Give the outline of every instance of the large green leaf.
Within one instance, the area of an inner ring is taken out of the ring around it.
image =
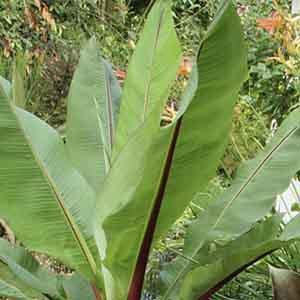
[[[207,146],[211,148],[216,144],[216,151],[209,157],[213,162],[211,169],[205,169],[202,178],[213,172],[226,139],[223,130],[222,141],[217,143],[218,134],[201,138],[198,143],[200,128],[196,126],[197,120],[194,110],[200,112],[202,102],[196,101],[198,106],[187,112],[187,127],[184,127],[185,121],[185,115],[166,128],[160,128],[160,121],[161,103],[149,113],[144,122],[140,119],[141,125],[136,129],[134,124],[128,132],[129,140],[125,144],[116,159],[106,181],[98,202],[97,213],[97,229],[96,234],[106,279],[106,291],[108,299],[126,299],[130,282],[131,284],[130,294],[133,286],[137,286],[136,291],[138,291],[143,277],[143,273],[152,239],[159,208],[162,200],[168,179],[177,138],[181,138],[179,155],[187,154],[184,160],[191,160],[195,158],[184,143],[188,142],[199,151]],[[232,62],[230,80],[222,83],[220,88],[224,88],[225,98],[222,93],[213,96],[220,96],[220,105],[211,98],[201,99],[213,105],[206,108],[208,113],[213,112],[218,109],[218,113],[227,112],[218,126],[222,126],[229,131],[232,108],[236,98],[239,87],[245,77],[245,53],[239,21],[231,4],[228,3],[217,18],[224,27],[224,17],[230,26],[225,26],[227,38],[225,43],[229,48],[226,58],[229,62]],[[199,100],[198,96],[193,97],[197,89],[197,79],[193,76],[180,115],[184,112],[192,100]],[[160,227],[165,230],[185,207],[190,199],[182,199],[184,204],[180,204],[180,209],[174,207],[174,212],[168,212],[173,216]],[[147,26],[153,26],[152,21],[156,15],[160,16],[162,4],[159,2],[152,11],[145,29],[147,35]],[[209,86],[209,90],[215,89],[212,84],[204,81],[200,88],[206,91],[205,85]],[[193,122],[196,129],[192,129],[195,138],[186,133]],[[163,15],[170,20],[162,24],[172,23],[171,13]],[[190,136],[186,139],[181,136],[181,125],[184,133]],[[214,75],[209,79],[219,78],[219,74],[214,69]],[[214,25],[211,30],[211,34],[217,31],[218,25]],[[181,186],[190,195],[188,184]],[[136,127],[138,122],[134,113],[133,118]],[[223,51],[225,46],[221,43],[219,52]],[[174,173],[178,178],[179,165]],[[199,181],[199,189],[206,184]],[[132,83],[134,89],[138,85],[137,81]],[[121,107],[120,119],[123,119],[123,112]],[[230,28],[237,28],[237,32],[232,32]],[[141,44],[147,38],[142,35]],[[133,112],[127,111],[125,118],[129,118],[128,114]],[[164,73],[160,74],[153,78],[160,78]],[[176,163],[181,163],[178,155]],[[235,22],[233,27],[231,22],[232,18]],[[227,103],[229,108],[223,109]],[[191,188],[195,189],[195,181]],[[204,71],[209,72],[208,66]],[[211,61],[215,58],[215,51]],[[240,49],[237,53],[234,49]],[[198,76],[195,70],[194,76]],[[121,135],[121,139],[127,135]],[[198,168],[199,174],[202,168]],[[136,55],[133,60],[140,56]],[[170,45],[175,43],[170,41]],[[165,76],[170,76],[167,72]],[[204,157],[204,161],[208,158]]]
[[[231,1],[224,0],[200,47],[197,59],[197,64],[194,68],[188,87],[183,97],[177,119],[184,113],[181,125],[169,178],[158,222],[157,235],[167,230],[174,221],[181,216],[185,208],[192,199],[196,200],[214,176],[228,140],[228,134],[231,128],[232,112],[238,96],[239,89],[247,74],[247,53],[239,18]]]
[[[248,263],[255,258],[267,252],[266,243],[273,241],[278,235],[280,228],[280,218],[276,216],[268,219],[259,224],[252,230],[239,238],[224,246],[215,244],[209,246],[201,251],[196,258],[193,259],[194,271],[189,273],[186,277],[184,282],[176,285],[172,291],[163,296],[163,299],[198,299],[203,293],[216,286],[232,273]],[[166,291],[170,285],[172,285],[178,274],[185,264],[186,259],[180,257],[169,263],[164,266],[160,277],[165,286]]]
[[[83,178],[72,166],[68,159],[64,145],[57,132],[40,120],[31,114],[15,107],[9,100],[0,97],[0,180],[1,184],[0,195],[0,205],[1,217],[7,221],[18,237],[30,249],[57,257],[67,264],[80,270],[89,276],[94,277],[97,271],[94,255],[92,253],[94,249],[91,226],[91,216],[94,208],[95,196],[93,191]]]
[[[145,126],[141,128],[131,141],[120,154],[118,158],[114,163],[106,181],[97,206],[97,219],[96,238],[101,257],[103,261],[103,269],[106,274],[106,279],[107,293],[112,292],[119,294],[107,294],[108,299],[125,299],[133,273],[139,251],[150,215],[152,206],[155,200],[157,187],[159,183],[164,159],[167,155],[166,150],[157,151],[160,143],[149,145],[149,137],[153,132],[148,121]],[[139,147],[138,153],[133,151]],[[148,195],[148,197],[141,196]]]
[[[120,102],[121,90],[110,65],[102,59],[95,38],[92,38],[81,52],[81,57],[72,82],[68,99],[68,107],[66,135],[67,147],[71,161],[96,191],[100,191],[106,174],[110,167],[111,154]]]
[[[248,233],[220,248],[212,254],[207,257],[202,257],[202,264],[201,262],[189,273],[187,275],[181,285],[176,286],[180,288],[179,299],[190,300],[208,299],[211,295],[223,286],[228,281],[252,263],[267,254],[284,245],[285,244],[275,240],[279,232],[279,222],[275,219],[270,219],[260,224]],[[167,297],[164,299],[177,299],[173,297]],[[175,294],[173,290],[171,294]]]
[[[299,151],[300,153],[300,109],[290,115],[278,131],[274,139],[257,158],[247,163],[242,167],[232,185],[221,197],[209,205],[205,212],[200,215],[197,221],[193,224],[188,232],[185,243],[184,255],[190,257],[192,261],[198,256],[204,246],[213,241],[225,243],[241,235],[249,230],[254,224],[268,213],[273,205],[277,195],[283,192],[289,184],[292,177],[300,168]],[[191,261],[186,261],[174,280],[170,286],[165,298],[166,300],[175,288],[188,273],[195,267]]]
[[[201,251],[193,262],[194,266],[193,270],[187,274],[182,282],[177,282],[176,286],[172,285],[178,274],[178,270],[184,266],[183,259],[179,257],[178,261],[174,261],[171,265],[166,267],[161,276],[167,287],[173,286],[173,291],[168,291],[161,299],[170,299],[191,300],[208,299],[226,283],[243,270],[263,256],[280,248],[299,238],[300,234],[299,230],[295,231],[295,226],[300,226],[300,217],[297,218],[287,225],[282,234],[280,234],[280,219],[277,217],[271,217],[255,226],[252,230],[229,243],[223,246],[219,246],[215,245],[215,251],[210,248]]]
[[[167,100],[170,88],[175,78],[181,55],[180,47],[174,28],[170,6],[170,0],[159,0],[154,6],[149,15],[137,46],[129,65],[123,92],[119,121],[117,129],[117,134],[114,146],[114,158],[126,144],[139,126],[144,123],[146,119],[154,109],[158,112],[155,118],[156,125],[160,125],[160,115]]]
[[[164,141],[164,149],[158,152],[153,143],[153,137],[158,136],[160,131],[160,119],[162,108],[167,99],[171,83],[175,79],[180,57],[180,46],[173,25],[172,14],[169,1],[159,1],[155,5],[148,18],[142,35],[130,65],[122,100],[120,117],[117,132],[115,149],[116,157],[98,201],[97,214],[98,225],[96,234],[100,253],[102,257],[105,276],[107,298],[116,300],[126,298],[141,244],[155,199],[155,194],[158,187],[163,165],[172,135]],[[125,242],[129,246],[125,248],[121,245]],[[146,199],[141,195],[148,195]],[[131,121],[127,122],[128,117]]]
[[[16,268],[13,266],[15,273],[11,272],[7,266],[0,263],[0,296],[7,297],[10,299],[27,299],[44,300],[49,299],[49,295],[55,299],[82,300],[82,299],[89,300],[96,300],[91,284],[82,277],[77,274],[64,276],[56,275],[57,279],[56,283],[52,280],[49,282],[40,283],[41,280],[47,280],[47,276],[42,276],[36,271],[41,268],[36,266],[37,261],[32,265],[25,266],[31,269],[34,267],[36,269],[30,270],[24,269],[20,267]],[[62,294],[64,295],[56,294],[48,294],[49,287],[52,291],[59,287]],[[32,270],[35,275],[31,275]],[[37,289],[33,289],[33,284]],[[46,273],[45,269],[42,273]],[[20,271],[22,272],[20,277]],[[41,294],[38,290],[41,290]]]

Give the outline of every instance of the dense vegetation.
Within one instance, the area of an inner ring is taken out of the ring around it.
[[[279,2],[243,0],[235,2],[243,26],[248,48],[249,77],[240,90],[239,97],[232,97],[229,107],[237,100],[234,109],[220,119],[216,118],[213,128],[228,131],[228,120],[233,119],[233,125],[224,157],[220,157],[225,141],[218,140],[219,146],[211,156],[207,173],[216,175],[204,179],[191,166],[197,163],[180,165],[194,180],[182,181],[169,197],[180,204],[178,209],[162,207],[165,220],[149,260],[143,297],[147,299],[157,299],[166,293],[164,300],[181,285],[180,294],[183,299],[193,299],[200,296],[207,297],[222,279],[227,282],[234,270],[242,271],[249,263],[279,248],[284,247],[241,274],[214,295],[212,299],[271,299],[268,262],[275,266],[298,270],[300,260],[297,244],[286,243],[299,235],[296,231],[297,220],[282,231],[280,220],[270,209],[270,203],[264,211],[261,202],[263,189],[273,203],[276,195],[288,187],[288,181],[300,169],[297,164],[296,137],[290,137],[290,130],[298,130],[297,112],[292,113],[299,105],[299,91],[297,45],[293,45],[298,24],[290,21],[290,1]],[[97,192],[105,174],[93,177],[98,172],[91,167],[99,158],[85,152],[78,143],[85,136],[92,133],[81,129],[93,128],[103,120],[103,115],[90,117],[91,110],[105,109],[83,83],[96,78],[109,77],[114,101],[119,101],[120,95],[117,78],[122,87],[125,82],[122,100],[138,98],[127,86],[135,81],[133,67],[139,71],[139,81],[147,78],[147,69],[144,64],[137,63],[143,43],[138,41],[148,13],[148,3],[116,1],[12,1],[0,2],[0,34],[1,40],[0,75],[12,81],[11,92],[6,93],[14,104],[31,112],[58,130],[72,153],[70,171],[74,167],[88,182],[88,186],[80,188],[93,198],[90,186]],[[93,299],[95,290],[106,290],[108,299],[123,299],[130,275],[119,275],[122,271],[113,257],[122,258],[129,269],[134,269],[133,253],[117,247],[127,239],[129,235],[108,239],[112,255],[105,264],[120,280],[114,297],[107,290],[111,283],[108,275],[98,274],[91,275],[98,285],[91,290],[83,277],[61,278],[37,266],[39,261],[45,267],[44,253],[59,259],[50,259],[50,268],[61,269],[65,275],[75,268],[91,280],[90,276],[73,255],[63,257],[58,245],[45,244],[37,247],[35,239],[47,237],[57,230],[41,229],[40,224],[32,222],[30,226],[39,227],[40,237],[28,237],[34,230],[22,231],[15,222],[9,205],[2,201],[0,217],[8,221],[17,237],[18,248],[12,250],[5,240],[0,240],[2,268],[8,283],[12,284],[15,275],[22,266],[21,282],[29,273],[36,278],[34,285],[25,280],[28,297],[41,297],[77,299],[79,291],[75,287],[79,284],[86,287],[81,291],[85,299]],[[177,124],[183,103],[193,101],[183,94],[184,89],[193,90],[196,80],[191,70],[192,59],[198,52],[200,41],[211,34],[207,30],[218,10],[219,1],[176,0],[172,2],[174,26],[182,45],[186,61],[180,66],[175,84],[167,97],[168,103],[164,113],[162,124]],[[256,157],[251,163],[267,170],[248,187],[250,192],[255,191],[257,203],[251,198],[252,209],[258,209],[251,217],[249,206],[244,221],[232,228],[225,217],[223,235],[208,226],[220,202],[230,198],[236,185],[231,183],[241,181],[246,174],[251,177],[257,175],[246,161]],[[101,169],[123,148],[126,138],[137,125],[122,110],[132,115],[130,108],[121,108],[121,126],[126,129],[117,131],[117,147],[107,140],[94,142],[106,144],[108,158],[102,158]],[[42,141],[46,134],[46,126],[36,119],[31,119],[18,108],[13,108],[21,119],[23,130],[29,134],[40,156],[48,151]],[[104,226],[107,235],[118,231],[133,220],[126,219],[126,208],[114,217],[107,207],[107,212],[100,216],[98,227]],[[176,75],[178,58],[174,47],[168,63],[175,68],[160,86],[162,98],[168,94],[165,89]],[[170,284],[175,269],[187,263],[190,276],[185,275],[184,284]],[[129,184],[118,180],[117,173],[103,193],[109,198],[113,198],[113,189]],[[286,170],[280,169],[280,174],[268,173],[268,168],[273,169],[284,153],[288,153]],[[271,149],[277,149],[282,139],[291,141],[271,158],[275,166],[264,166]],[[153,152],[148,139],[136,137],[144,149],[132,147],[132,151]],[[83,184],[79,175],[66,180],[64,188]],[[142,283],[133,276],[129,299],[138,299],[132,289]],[[89,79],[84,78],[91,68],[103,62],[101,73],[91,72]],[[77,221],[79,208],[68,203],[76,221],[81,226],[81,216]],[[202,107],[197,116],[205,126],[207,112]],[[214,261],[224,264],[229,257],[231,262],[224,273]],[[79,105],[80,94],[90,98],[88,106]],[[242,60],[232,61],[228,55],[227,61],[231,68],[235,65],[242,67]],[[193,185],[199,189],[199,176],[203,182],[200,194],[193,194]],[[153,135],[151,126],[146,124],[141,134]],[[204,240],[194,228],[201,228],[208,237]],[[7,223],[2,223],[3,234],[9,237]],[[91,119],[87,125],[81,118],[82,112]],[[191,246],[202,249],[195,258]],[[16,293],[23,291],[23,283],[18,282]],[[60,178],[54,167],[49,176]],[[4,139],[0,145],[0,154],[7,145]],[[214,274],[205,282],[202,273]],[[40,133],[31,134],[34,127],[41,127]],[[155,154],[149,158],[154,162],[161,161]],[[98,56],[100,55],[112,63],[112,68]],[[4,190],[0,197],[14,197]],[[93,245],[86,245],[95,259]],[[34,252],[29,253],[22,248],[20,242]],[[82,51],[79,61],[79,49],[90,40]],[[101,254],[101,238],[96,236]],[[273,140],[277,126],[283,124]],[[1,136],[8,128],[2,124]],[[126,73],[128,64],[135,50],[130,67]],[[99,48],[91,38],[93,35],[98,42]],[[242,162],[242,173],[236,172]],[[39,271],[33,273],[30,263]],[[218,70],[224,70],[227,65],[220,65]],[[126,169],[120,161],[118,169]],[[116,103],[114,119],[119,110]],[[209,202],[218,198],[215,206]],[[218,51],[214,58],[215,62],[220,55]],[[195,269],[195,261],[202,266]],[[231,39],[238,33],[230,32]],[[228,88],[239,88],[239,83]],[[275,282],[277,272],[272,270]],[[78,62],[77,72],[71,81]],[[133,107],[140,107],[137,100]],[[198,64],[206,64],[200,58]],[[115,225],[115,217],[121,224]],[[62,283],[54,287],[58,279]],[[199,286],[199,277],[204,282]],[[42,284],[47,279],[50,285]],[[199,164],[205,165],[199,157]],[[11,177],[11,182],[19,182]],[[134,221],[135,228],[139,221]],[[221,39],[214,38],[222,44]]]

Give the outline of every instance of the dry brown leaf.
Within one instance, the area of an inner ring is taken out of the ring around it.
[[[45,5],[42,9],[42,16],[46,22],[50,25],[51,29],[54,30],[56,29],[56,25],[55,21],[53,17],[49,11],[48,7],[46,6]]]
[[[25,18],[26,20],[29,25],[29,27],[33,29],[36,28],[37,23],[36,18],[34,14],[31,10],[26,4],[25,7],[24,12]]]
[[[40,0],[34,0],[34,2],[37,8],[41,11],[42,7],[42,4]]]
[[[7,39],[4,39],[3,42],[4,52],[4,56],[7,58],[11,56],[12,52],[11,42]]]

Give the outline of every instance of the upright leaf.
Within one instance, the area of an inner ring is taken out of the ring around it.
[[[152,10],[146,23],[145,28],[131,62],[123,96],[119,123],[114,151],[115,155],[115,161],[106,181],[102,192],[98,200],[97,215],[97,229],[96,234],[98,241],[98,245],[103,262],[103,270],[105,279],[107,299],[126,299],[142,241],[155,199],[164,163],[172,138],[171,134],[166,138],[160,151],[153,143],[153,138],[160,135],[160,117],[163,105],[166,103],[170,86],[175,78],[180,56],[180,49],[178,40],[173,26],[172,15],[169,2],[159,1]],[[124,248],[122,244],[126,241],[128,247]],[[159,142],[155,141],[156,146],[159,147]],[[170,134],[175,129],[171,127]],[[127,122],[128,117],[132,121]]]
[[[110,65],[102,59],[95,38],[92,38],[81,52],[80,61],[73,78],[68,99],[67,129],[66,133],[67,147],[71,161],[94,189],[96,191],[100,190],[106,174],[110,167],[111,154],[120,102],[121,90]]]
[[[188,91],[179,116],[175,122],[166,128],[160,128],[159,123],[161,108],[159,104],[151,111],[144,121],[140,119],[141,125],[137,128],[131,130],[131,136],[117,157],[105,183],[103,191],[100,196],[97,211],[97,230],[96,234],[105,272],[108,299],[123,299],[127,296],[129,282],[130,286],[128,299],[139,299],[146,265],[160,208],[162,202],[169,177],[177,141],[181,134],[181,129],[185,121],[185,116],[181,117],[193,99],[197,88],[197,82],[195,78],[190,83],[191,87]],[[221,123],[228,130],[233,105],[239,87],[245,76],[245,64],[244,47],[240,43],[242,39],[239,22],[230,3],[227,3],[218,19],[223,27],[231,16],[235,20],[238,30],[231,45],[232,38],[229,34],[232,26],[225,26],[228,35],[225,43],[230,45],[229,49],[241,49],[237,52],[228,50],[227,58],[232,63],[230,81],[221,83],[226,93],[226,97],[221,93],[214,97],[220,96],[222,107],[222,112],[226,110],[226,115]],[[163,226],[164,230],[178,216],[179,211],[183,211],[189,200],[182,199],[183,203],[179,209],[174,206],[175,213],[169,212],[172,216]],[[153,19],[153,15],[159,13],[162,4],[159,2],[154,8],[147,24],[145,31]],[[215,158],[223,146],[226,137],[223,136],[211,158]],[[211,140],[205,137],[199,142],[204,144],[198,145],[194,148],[199,150],[210,144]],[[194,146],[197,141],[199,128],[194,125],[198,130],[193,130],[195,137],[189,136],[188,141]],[[217,110],[217,104],[213,102],[211,108],[208,104],[207,112]],[[200,111],[198,107],[191,111],[187,112],[188,117],[194,118],[194,110]],[[191,160],[195,157],[188,152],[186,159]],[[187,147],[178,153],[185,154],[189,151]],[[209,89],[213,89],[212,83],[205,82]],[[209,79],[219,78],[217,72]],[[137,117],[133,115],[134,124],[138,124]],[[192,122],[188,118],[187,125],[192,127]],[[186,192],[190,187],[186,184],[183,188]],[[223,109],[227,100],[229,109]],[[126,249],[121,245],[125,243],[129,245]],[[208,98],[204,100],[210,103],[213,99]],[[218,139],[217,132],[212,139]],[[121,107],[121,120],[124,115]],[[208,171],[213,174],[213,167]],[[188,140],[183,138],[181,144]],[[207,91],[204,87],[203,81],[203,91]],[[200,106],[200,101],[195,101]],[[171,19],[171,13],[167,17]],[[221,105],[218,112],[221,113]],[[188,170],[184,173],[188,176]],[[203,176],[207,175],[205,170]],[[237,59],[233,59],[236,55]]]
[[[117,131],[116,142],[114,146],[114,158],[126,144],[135,131],[146,119],[154,109],[159,112],[155,117],[158,125],[160,121],[160,115],[167,100],[171,84],[173,83],[180,59],[181,55],[179,43],[173,27],[172,14],[170,7],[170,1],[159,0],[154,6],[149,15],[139,41],[129,65],[124,88],[120,113],[120,117]]]
[[[177,118],[183,115],[170,174],[156,232],[158,236],[169,228],[174,221],[179,218],[190,201],[198,197],[215,175],[217,167],[225,149],[231,127],[233,108],[238,97],[238,92],[247,74],[247,53],[243,36],[240,20],[231,1],[224,1],[201,44],[196,63],[186,91],[183,97]]]

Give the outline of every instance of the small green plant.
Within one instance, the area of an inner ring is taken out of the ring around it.
[[[1,78],[0,119],[0,214],[27,249],[55,257],[71,268],[72,274],[54,274],[47,271],[21,246],[14,246],[0,239],[1,295],[17,298],[137,300],[141,298],[146,268],[151,248],[182,214],[191,201],[201,205],[201,194],[214,176],[228,139],[234,107],[240,87],[247,75],[246,52],[240,20],[231,1],[223,1],[217,14],[200,46],[187,87],[183,94],[178,111],[171,123],[162,126],[161,115],[177,73],[182,54],[173,24],[172,13],[169,1],[158,1],[153,7],[148,17],[142,34],[130,63],[121,98],[121,90],[109,63],[101,58],[95,39],[91,39],[83,51],[69,91],[66,129],[64,141],[57,131],[35,116],[19,107],[16,98],[18,87]],[[295,111],[284,123],[274,139],[258,157],[243,167],[235,182],[218,200],[207,203],[197,219],[188,230],[182,255],[165,267],[159,299],[207,299],[225,283],[251,263],[298,237],[299,218],[295,219],[281,232],[279,217],[269,215],[277,194],[283,191],[299,168],[299,111]]]

